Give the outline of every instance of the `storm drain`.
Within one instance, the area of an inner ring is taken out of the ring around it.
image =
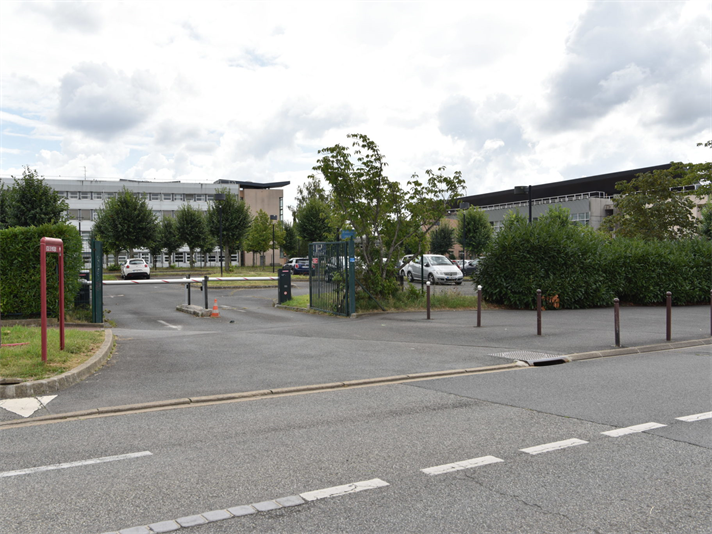
[[[531,366],[538,366],[555,365],[569,362],[570,360],[566,356],[529,351],[512,351],[510,352],[506,352],[491,354],[489,355],[492,356],[506,359],[525,362]]]

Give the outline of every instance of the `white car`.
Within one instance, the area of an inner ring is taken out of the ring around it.
[[[463,280],[463,274],[459,268],[446,257],[442,255],[426,255],[415,258],[404,267],[404,273],[410,282],[421,281],[421,271],[423,278],[432,284],[447,283],[451,282],[460,285]],[[421,262],[424,257],[424,263]]]
[[[150,279],[150,267],[143,259],[137,258],[133,258],[128,260],[127,260],[121,264],[121,275],[123,279],[136,278],[143,278]]]

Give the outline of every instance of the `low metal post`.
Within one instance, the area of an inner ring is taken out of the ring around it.
[[[541,290],[537,288],[537,335],[541,336],[542,325],[541,324]]]
[[[190,282],[185,284],[186,298],[186,304],[190,307],[191,303]],[[186,274],[185,278],[188,279],[190,278],[190,274]]]
[[[671,342],[671,332],[672,322],[671,318],[672,308],[672,299],[670,290],[666,294],[666,340]]]
[[[431,312],[430,291],[430,282],[426,283],[427,288],[426,297],[427,315],[427,319],[430,320],[431,318]]]
[[[482,286],[478,284],[477,289],[477,327],[481,327],[481,318],[482,296]]]
[[[712,336],[712,289],[710,292],[710,336]]]
[[[204,300],[205,304],[204,308],[208,310],[208,277],[209,276],[205,275],[202,282],[204,295]]]
[[[615,341],[615,347],[621,347],[620,340],[620,318],[619,299],[615,297],[614,302],[614,319]]]

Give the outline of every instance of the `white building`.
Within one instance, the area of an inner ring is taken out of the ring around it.
[[[68,202],[68,221],[79,229],[83,239],[85,263],[89,263],[89,238],[97,211],[102,207],[104,200],[115,196],[125,188],[143,196],[157,217],[174,216],[183,204],[187,203],[202,211],[207,211],[208,203],[213,200],[216,189],[227,188],[246,202],[253,216],[261,209],[279,221],[283,220],[283,188],[291,182],[258,183],[228,180],[219,180],[213,183],[158,182],[129,180],[57,179],[44,178],[44,183],[54,189]],[[157,258],[159,265],[175,264],[179,266],[189,266],[187,247],[169,258],[164,253],[162,258]],[[240,258],[236,253],[231,256],[234,264],[252,265],[253,259],[251,253],[243,253]],[[214,266],[219,264],[219,249],[216,254],[209,255],[206,264]],[[13,178],[0,178],[0,182],[9,187],[14,185]],[[136,255],[148,259],[148,251],[137,251]],[[266,253],[264,262],[271,263],[272,251]],[[280,251],[275,250],[275,263],[282,263],[276,258],[281,258]],[[260,265],[261,260],[258,256],[254,264]],[[199,258],[196,265],[202,265],[203,259]]]

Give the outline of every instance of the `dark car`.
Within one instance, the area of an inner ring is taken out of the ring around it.
[[[286,265],[292,272],[292,274],[309,274],[309,262],[308,258],[299,257],[301,258],[291,258]]]

